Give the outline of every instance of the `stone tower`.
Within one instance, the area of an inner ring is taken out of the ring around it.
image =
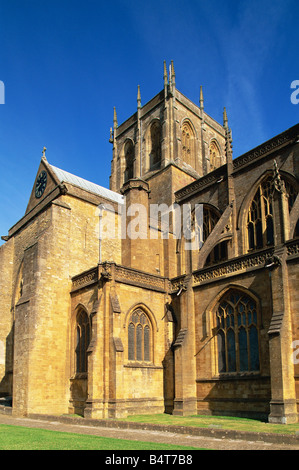
[[[199,107],[183,95],[176,87],[176,77],[172,60],[167,74],[167,66],[164,60],[164,88],[145,105],[141,106],[141,97],[140,86],[138,86],[137,99],[137,111],[119,126],[115,107],[113,127],[110,132],[110,141],[113,145],[113,155],[110,182],[110,189],[119,192],[125,182],[133,178],[138,178],[148,181],[151,191],[154,183],[157,179],[157,175],[172,167],[178,170],[180,183],[172,176],[172,190],[176,190],[226,163],[226,134],[225,127],[218,123],[204,111],[204,103],[202,87],[200,87],[200,94]],[[165,190],[170,193],[168,185]],[[159,194],[159,202],[161,202],[161,194]]]

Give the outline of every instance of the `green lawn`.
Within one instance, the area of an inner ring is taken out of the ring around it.
[[[121,421],[126,421],[144,423],[149,423],[167,425],[201,427],[212,427],[224,429],[229,429],[241,431],[261,432],[287,434],[294,434],[299,431],[299,423],[286,425],[272,424],[253,419],[231,417],[225,416],[219,417],[221,416],[198,415],[186,417],[176,416],[165,414],[159,414],[157,415],[137,415],[131,416]]]
[[[191,447],[178,446],[169,444],[151,443],[147,442],[108,438],[90,435],[69,433],[17,426],[7,425],[0,425],[0,450],[114,450],[196,450]],[[229,417],[198,415],[187,417],[174,416],[166,414],[161,414],[157,415],[146,415],[130,416],[120,421],[128,421],[142,423],[149,423],[165,425],[206,427],[244,431],[289,434],[299,433],[299,423],[295,424],[285,425],[272,424],[252,419]]]
[[[0,450],[114,450],[200,450],[190,447],[179,446],[168,444],[164,444],[108,438],[90,435],[53,431],[34,428],[28,428],[20,426],[4,425],[0,425]]]

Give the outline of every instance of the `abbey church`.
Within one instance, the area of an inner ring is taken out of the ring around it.
[[[240,156],[233,158],[231,129],[225,107],[221,124],[206,113],[202,88],[196,105],[177,89],[173,61],[168,71],[164,62],[164,86],[159,93],[143,106],[138,86],[136,112],[122,124],[118,123],[116,109],[110,135],[112,155],[109,189],[84,179],[52,165],[44,151],[32,183],[32,190],[24,216],[1,238],[5,241],[0,248],[0,397],[12,397],[12,414],[21,416],[77,413],[90,418],[121,418],[135,414],[169,413],[176,415],[214,414],[262,418],[274,423],[297,423],[299,399],[299,124]]]

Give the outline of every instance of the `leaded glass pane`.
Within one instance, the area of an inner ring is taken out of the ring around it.
[[[128,329],[128,359],[131,360],[135,360],[135,328],[133,323],[130,323]]]
[[[225,336],[223,331],[221,330],[220,330],[217,335],[218,351],[218,367],[219,373],[226,372],[226,368],[225,349]]]
[[[256,327],[258,321],[256,303],[251,297],[245,295],[239,291],[234,290],[228,293],[221,302],[217,310],[216,316],[217,332],[218,358],[218,368],[219,372],[231,372],[240,371],[259,370],[259,360],[258,331]]]
[[[247,335],[246,331],[244,327],[241,327],[239,331],[239,355],[240,367],[240,371],[247,371],[248,369],[248,358],[247,339]]]
[[[79,372],[80,370],[80,328],[81,327],[77,326],[77,332],[76,351],[75,349],[76,355],[76,372]]]
[[[150,361],[150,330],[148,326],[146,325],[144,329],[144,361]]]
[[[143,329],[141,325],[139,323],[137,327],[136,338],[136,358],[138,361],[142,361],[142,343]]]
[[[134,311],[131,316],[131,321],[128,327],[128,360],[146,361],[150,361],[150,331],[149,320],[146,314],[139,308]]]
[[[86,358],[85,354],[86,350],[86,329],[85,325],[82,325],[81,334],[81,348],[80,354],[81,352],[80,363],[80,372],[86,372],[85,362]]]
[[[89,345],[90,339],[90,324],[88,316],[85,311],[80,311],[77,316],[76,341],[75,353],[76,355],[76,372],[78,373],[83,372],[87,372],[87,350]]]
[[[262,224],[261,220],[258,220],[256,223],[256,246],[257,248],[261,248],[263,245],[263,235]]]
[[[250,369],[253,371],[259,370],[259,357],[258,338],[258,334],[257,330],[255,326],[251,326],[249,330],[250,351]]]
[[[228,372],[232,372],[236,371],[236,359],[235,340],[235,334],[233,330],[229,329],[227,333],[227,346],[228,366]]]

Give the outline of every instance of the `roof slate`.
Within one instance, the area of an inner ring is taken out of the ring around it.
[[[77,176],[70,173],[64,170],[62,170],[52,165],[50,165],[52,169],[61,183],[66,182],[64,183],[69,183],[79,187],[85,190],[101,196],[106,199],[116,202],[123,205],[124,197],[118,193],[115,192],[96,184]]]

